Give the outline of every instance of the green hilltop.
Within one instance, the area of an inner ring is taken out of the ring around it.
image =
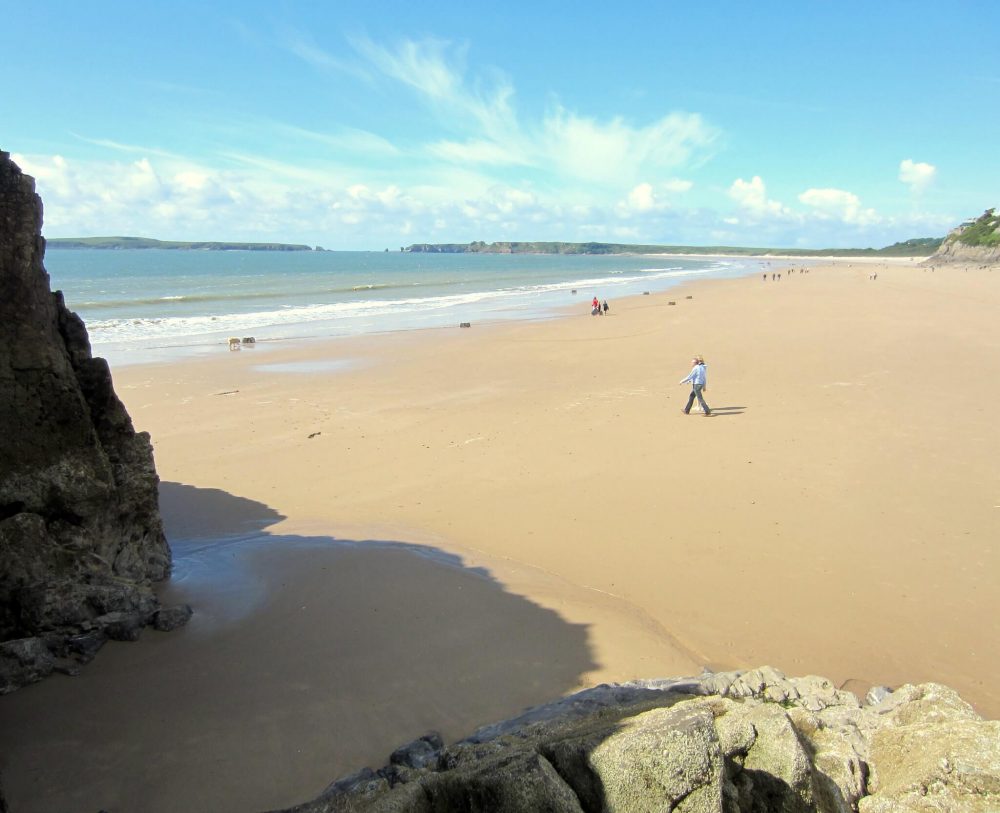
[[[99,249],[155,249],[232,251],[236,250],[255,251],[312,251],[312,247],[305,245],[274,243],[202,241],[198,242],[180,241],[164,241],[148,238],[117,236],[110,237],[58,238],[47,239],[46,244],[48,248]]]

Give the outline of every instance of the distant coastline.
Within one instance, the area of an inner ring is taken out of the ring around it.
[[[638,245],[590,242],[582,243],[554,242],[501,242],[487,243],[480,241],[464,244],[414,244],[401,250],[416,253],[476,253],[499,254],[560,254],[564,255],[583,254],[637,254],[758,257],[920,257],[933,255],[944,238],[915,238],[881,248],[817,249],[763,248],[716,246]]]
[[[573,255],[652,255],[810,258],[833,257],[929,257],[938,250],[945,238],[915,238],[881,248],[808,249],[724,246],[698,246],[541,241],[512,241],[457,243],[419,243],[400,248],[401,252],[416,253],[544,254]],[[321,246],[264,242],[207,241],[165,241],[150,238],[115,236],[111,237],[54,238],[47,239],[47,247],[54,249],[94,249],[98,250],[149,249],[228,251],[326,251]]]
[[[100,250],[145,249],[193,250],[227,251],[323,251],[322,247],[297,244],[242,242],[197,241],[163,241],[150,238],[116,236],[112,237],[52,238],[46,240],[46,247],[56,249],[91,249]]]

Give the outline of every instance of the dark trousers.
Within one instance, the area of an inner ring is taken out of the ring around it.
[[[701,407],[706,414],[710,412],[710,409],[704,399],[702,393],[703,386],[698,384],[693,384],[691,392],[686,406],[684,410],[685,413],[689,413],[696,397],[698,400]]]

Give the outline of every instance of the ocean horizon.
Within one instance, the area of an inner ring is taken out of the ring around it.
[[[594,296],[613,305],[616,298],[663,291],[694,279],[732,278],[760,272],[769,262],[758,258],[682,257],[659,255],[530,255],[328,251],[313,252],[49,249],[44,259],[53,290],[62,290],[68,308],[85,320],[94,353],[117,365],[165,361],[220,352],[230,336],[252,336],[260,344],[451,326],[462,323],[552,318],[575,306],[587,314]]]

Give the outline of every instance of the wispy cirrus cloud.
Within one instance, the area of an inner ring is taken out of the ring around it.
[[[630,185],[644,174],[651,175],[697,164],[711,148],[718,135],[717,129],[709,125],[698,114],[672,113],[644,126],[635,127],[618,118],[607,121],[581,116],[561,108],[545,119],[539,145],[542,158],[546,163],[559,169],[563,175],[588,181]]]
[[[140,145],[128,144],[105,138],[92,138],[71,131],[71,135],[79,141],[89,144],[118,152],[147,156],[152,156],[180,160],[181,156],[174,152],[147,145]]]
[[[469,77],[466,69],[467,47],[439,39],[403,40],[391,47],[357,36],[350,41],[360,57],[382,77],[410,90],[421,104],[438,116],[441,126],[463,134],[464,138],[433,141],[425,145],[426,154],[436,159],[466,165],[532,167],[540,177],[552,175],[582,183],[610,184],[617,187],[633,185],[643,173],[652,174],[679,167],[695,165],[709,158],[720,131],[697,114],[674,112],[643,125],[634,125],[617,116],[603,121],[557,105],[540,119],[524,120],[514,106],[516,95],[512,82],[501,72],[493,69],[480,76]]]
[[[388,139],[366,130],[345,126],[339,126],[327,132],[322,132],[282,122],[269,122],[268,126],[277,134],[284,137],[309,141],[336,149],[372,156],[399,156],[403,152]]]
[[[286,26],[278,33],[279,41],[285,49],[314,68],[324,71],[331,71],[345,74],[369,82],[373,79],[371,72],[365,69],[364,65],[353,59],[349,59],[336,56],[318,45],[311,34]]]
[[[465,80],[466,45],[455,45],[445,40],[431,38],[423,40],[402,40],[393,48],[380,45],[365,37],[353,37],[351,44],[381,75],[408,87],[427,103],[446,114],[451,122],[460,127],[475,125],[477,132],[488,138],[507,138],[517,132],[518,124],[511,102],[514,92],[513,85],[505,75],[496,70],[471,85]]]
[[[464,142],[442,141],[428,145],[426,149],[429,154],[448,162],[457,164],[507,166],[532,166],[533,162],[528,154],[522,149],[508,146],[496,141],[479,139]]]

